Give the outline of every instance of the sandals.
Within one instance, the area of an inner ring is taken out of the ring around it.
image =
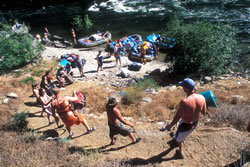
[[[90,133],[96,130],[96,128],[95,127],[91,127],[87,132],[88,133]]]
[[[73,131],[71,135],[70,134],[68,138],[72,139],[75,133]]]
[[[118,138],[114,137],[113,141],[110,142],[110,145],[114,145],[117,139]]]
[[[137,137],[135,142],[132,142],[132,144],[135,144],[141,141],[141,140],[140,136],[138,139]]]
[[[181,150],[176,150],[176,155],[178,159],[184,159],[184,153],[182,152],[179,151]]]

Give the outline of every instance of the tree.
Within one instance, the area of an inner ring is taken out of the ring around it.
[[[93,26],[93,24],[91,20],[88,16],[87,14],[85,15],[84,16],[84,21],[80,15],[77,15],[77,16],[73,18],[72,24],[75,26],[78,31],[84,30],[89,31]]]
[[[238,55],[235,51],[237,46],[236,33],[235,28],[229,25],[225,24],[214,24],[207,22],[183,23],[179,19],[175,18],[170,21],[165,31],[164,35],[176,39],[177,43],[173,49],[167,56],[171,57],[173,61],[174,71],[178,74],[182,74],[184,75],[192,73],[197,73],[205,75],[214,74],[220,74],[225,73],[232,64],[233,60],[237,59]]]
[[[9,30],[9,26],[3,25],[0,26],[3,31],[1,31],[0,36],[0,69],[1,73],[3,72],[7,72],[11,70],[19,67],[31,61],[36,57],[39,55],[43,48],[41,44],[37,43],[34,42],[34,37],[28,34],[18,34],[14,33]]]

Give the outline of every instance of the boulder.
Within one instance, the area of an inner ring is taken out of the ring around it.
[[[148,103],[152,102],[152,98],[148,97],[145,97],[141,100],[144,102]]]
[[[157,94],[155,93],[157,92],[155,88],[148,88],[144,91],[147,93]]]
[[[212,80],[212,78],[208,76],[205,76],[204,78],[204,82],[207,83],[211,82]]]
[[[16,93],[9,93],[8,92],[7,97],[15,99],[19,97],[18,96]]]
[[[120,74],[122,78],[128,78],[130,75],[130,73],[128,69],[126,68],[122,68]]]
[[[240,95],[232,95],[232,102],[233,104],[237,104],[239,102],[244,100],[244,97]]]
[[[9,98],[5,98],[4,100],[3,98],[2,104],[8,104],[9,100]]]

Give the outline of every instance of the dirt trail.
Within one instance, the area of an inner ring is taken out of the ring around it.
[[[198,166],[224,166],[229,163],[231,163],[239,158],[239,152],[237,152],[236,148],[243,143],[250,140],[250,137],[243,133],[229,127],[222,127],[214,128],[205,126],[201,121],[198,127],[189,138],[185,142],[185,160],[176,160],[174,155],[176,148],[171,149],[171,138],[169,135],[170,132],[160,132],[159,129],[161,127],[160,123],[152,121],[151,122],[145,121],[138,121],[134,120],[132,121],[136,126],[136,130],[135,137],[142,137],[142,141],[136,144],[131,144],[130,138],[126,137],[118,136],[116,144],[112,146],[107,146],[110,142],[108,135],[109,131],[107,123],[106,113],[98,114],[91,113],[85,115],[90,126],[95,126],[97,130],[92,133],[86,135],[86,129],[81,125],[73,125],[72,130],[76,133],[71,142],[73,146],[83,148],[87,150],[98,149],[101,159],[129,159],[135,164],[139,164],[144,165],[154,163],[158,166],[185,166],[189,167]],[[57,130],[55,124],[48,126],[48,122],[46,117],[40,117],[41,108],[32,106],[23,105],[19,107],[23,109],[25,108],[29,109],[30,113],[29,122],[29,127],[35,129],[39,132],[46,132],[50,131],[56,133],[58,133],[59,137],[66,138],[68,135],[65,126]],[[35,99],[27,97],[23,99],[25,103],[35,101]],[[72,91],[75,86],[72,85],[66,88]],[[231,152],[231,158],[229,156]]]
[[[178,160],[174,158],[176,148],[170,149],[171,142],[170,132],[160,132],[159,129],[163,126],[161,123],[153,121],[131,120],[135,125],[136,132],[135,137],[141,137],[142,141],[136,144],[132,144],[129,138],[118,136],[116,144],[112,146],[107,146],[110,142],[109,137],[109,131],[107,123],[106,113],[98,114],[93,114],[93,111],[91,111],[85,115],[90,126],[95,126],[97,130],[92,133],[86,135],[86,129],[81,125],[73,125],[72,130],[76,133],[71,142],[71,145],[89,150],[99,150],[99,159],[122,159],[129,160],[135,164],[139,164],[143,165],[152,164],[156,166],[169,167],[180,167],[178,166],[195,167],[205,166],[214,167],[222,167],[239,159],[240,154],[238,148],[247,141],[250,141],[250,136],[246,133],[238,131],[230,127],[220,127],[216,128],[205,126],[201,120],[196,130],[189,136],[185,142],[184,150],[185,156],[185,160]],[[5,83],[13,83],[13,77],[0,77],[1,88],[0,89],[2,95],[12,91],[16,93],[19,97],[18,103],[22,103],[18,107],[19,111],[29,110],[29,127],[36,130],[38,132],[44,133],[49,132],[56,134],[60,137],[65,138],[69,135],[64,127],[57,129],[55,124],[48,126],[48,122],[46,117],[40,117],[41,108],[36,106],[31,105],[35,100],[35,98],[28,97],[31,95],[31,88],[21,88]],[[95,87],[90,81],[91,80],[98,84],[102,84],[103,79],[99,80],[98,76],[103,76],[107,78],[107,73],[116,73],[118,68],[108,68],[98,74],[92,71],[96,70],[96,62],[95,57],[98,50],[92,51],[85,50],[83,51],[72,49],[71,50],[50,48],[45,50],[42,56],[49,58],[56,57],[68,53],[76,53],[86,57],[88,66],[84,66],[84,72],[89,71],[87,74],[88,78],[78,82],[77,86],[75,84],[67,86],[65,93],[68,93],[77,88],[78,89],[83,88],[89,85]],[[166,64],[155,62],[149,63],[142,68],[141,73],[134,74],[138,76],[145,74],[147,70],[153,70],[157,68],[166,68]],[[132,62],[123,59],[124,66]],[[114,66],[115,62],[113,61],[110,66]]]

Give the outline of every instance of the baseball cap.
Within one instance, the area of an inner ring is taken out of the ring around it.
[[[179,86],[183,86],[190,90],[191,92],[194,88],[195,84],[193,80],[189,78],[185,78],[184,80],[178,83]]]

